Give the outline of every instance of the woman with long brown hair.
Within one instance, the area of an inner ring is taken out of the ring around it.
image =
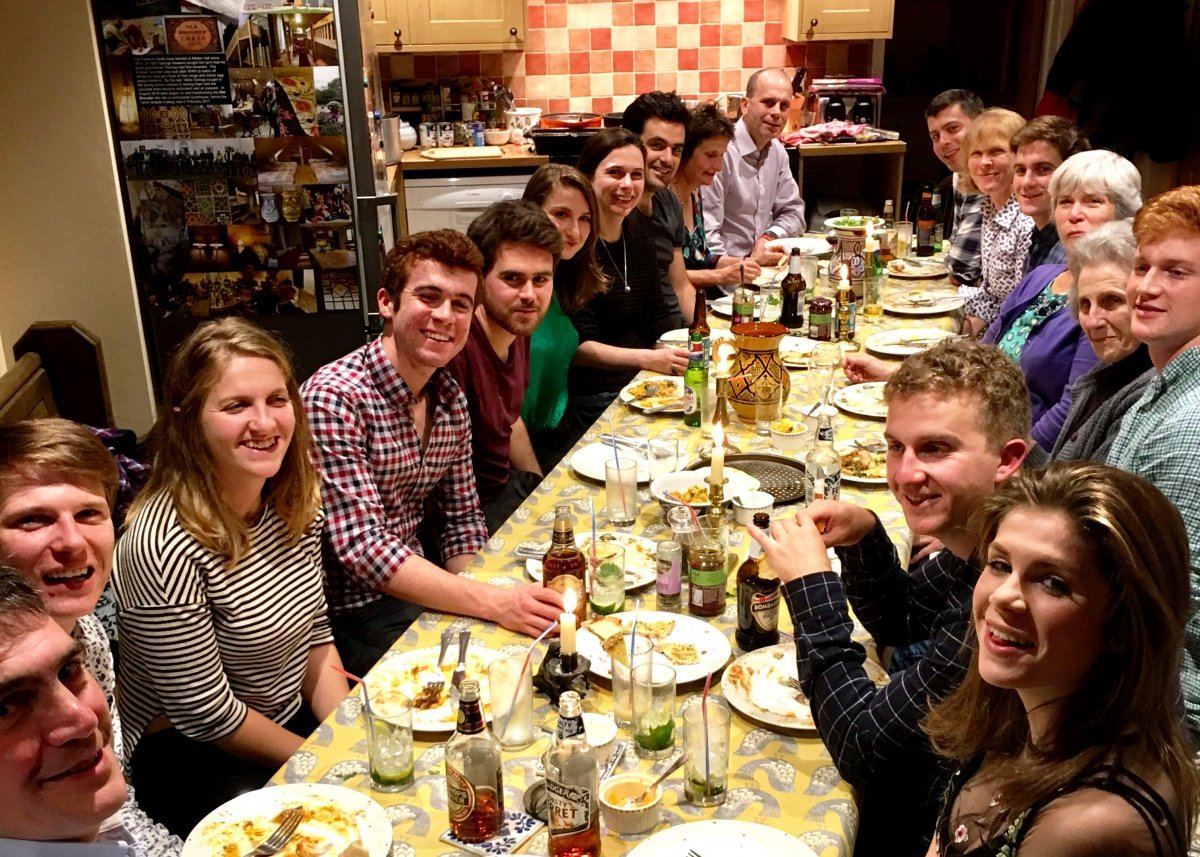
[[[120,706],[133,782],[151,814],[183,836],[211,809],[238,793],[259,786],[298,749],[305,736],[345,698],[348,684],[329,667],[340,666],[327,616],[321,561],[319,480],[311,459],[312,441],[297,384],[282,346],[267,332],[242,319],[230,318],[198,326],[173,355],[164,385],[165,406],[155,426],[153,472],[130,512],[130,522],[116,549],[114,582],[118,600]]]
[[[1137,476],[1095,463],[1071,462],[1018,474],[982,504],[977,518],[983,569],[973,596],[974,648],[970,672],[960,687],[930,711],[925,727],[936,750],[958,763],[930,855],[1182,855],[1186,850],[1198,795],[1197,774],[1184,733],[1178,703],[1183,630],[1189,611],[1188,542],[1180,514],[1153,485]]]

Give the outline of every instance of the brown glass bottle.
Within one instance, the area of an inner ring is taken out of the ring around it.
[[[932,202],[932,189],[927,187],[922,190],[921,201],[917,211],[915,254],[920,257],[927,257],[934,254],[934,236],[937,214]]]
[[[797,246],[790,251],[788,262],[788,272],[781,282],[781,312],[779,322],[787,328],[794,335],[803,335],[804,321],[804,297],[807,287],[802,272],[802,254]]]
[[[445,757],[449,819],[453,835],[465,842],[480,842],[496,836],[502,828],[504,815],[501,749],[498,740],[486,726],[481,706],[478,680],[463,680],[460,690],[460,708],[455,732],[446,746]]]
[[[689,351],[699,348],[703,351],[703,360],[706,365],[711,358],[711,330],[707,320],[707,302],[703,290],[699,290],[696,294],[694,314],[692,322],[688,329],[689,339]]]
[[[574,515],[570,504],[558,504],[555,508],[555,520],[551,546],[543,558],[543,586],[557,590],[565,596],[568,591],[574,591],[576,595],[575,613],[578,628],[586,618],[587,603],[586,582],[587,559],[576,544],[573,529]]]
[[[559,721],[554,744],[547,753],[545,769],[550,811],[548,824],[550,857],[598,857],[601,852],[597,764],[590,751],[584,729],[580,696],[575,691],[566,691],[560,696]]]
[[[752,540],[747,558],[740,566],[737,573],[737,612],[738,624],[735,636],[738,646],[745,652],[776,644],[779,640],[778,619],[780,596],[780,582],[778,578],[767,574],[761,559],[762,549]],[[771,522],[768,513],[755,513],[753,520],[755,526],[765,531]]]

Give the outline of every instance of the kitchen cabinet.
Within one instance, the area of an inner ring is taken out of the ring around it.
[[[873,211],[880,211],[884,200],[890,198],[900,205],[902,198],[902,181],[907,144],[901,141],[851,144],[805,144],[788,149],[794,176],[811,215],[821,207],[820,202],[827,199],[860,202]],[[902,206],[895,213],[901,214]]]
[[[783,21],[784,38],[793,41],[844,40],[859,39],[884,39],[892,37],[893,29],[894,0],[786,0]]]
[[[471,50],[521,50],[525,48],[526,30],[526,0],[373,0],[373,29],[377,49],[386,52],[426,53]]]

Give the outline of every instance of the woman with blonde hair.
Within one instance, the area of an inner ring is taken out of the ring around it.
[[[1011,139],[1025,124],[1023,117],[1013,111],[1001,108],[988,108],[971,122],[960,151],[963,161],[959,191],[982,194],[980,242],[981,278],[977,286],[959,286],[959,294],[966,300],[964,328],[974,335],[987,328],[999,313],[1000,305],[1021,279],[1035,225],[1033,219],[1023,213],[1013,189],[1015,156],[1010,144]]]
[[[117,546],[114,579],[118,601],[120,703],[133,782],[149,812],[182,835],[211,809],[238,793],[259,786],[298,749],[304,737],[344,699],[348,684],[331,667],[340,666],[327,617],[321,562],[319,482],[311,459],[312,442],[297,384],[282,346],[269,334],[245,320],[230,318],[198,326],[173,356],[164,385],[165,406],[154,429],[154,458],[151,479],[131,509],[129,526]]]
[[[932,709],[924,726],[936,751],[958,763],[930,855],[1149,855],[1184,854],[1200,793],[1178,706],[1183,632],[1190,606],[1187,535],[1180,514],[1152,484],[1132,474],[1094,463],[1070,462],[1016,475],[981,505],[976,521],[984,567],[974,590],[972,666],[962,685]]]

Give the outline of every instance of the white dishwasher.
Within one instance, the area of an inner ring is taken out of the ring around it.
[[[409,233],[442,228],[451,228],[465,233],[470,222],[480,213],[495,202],[520,199],[530,175],[519,175],[459,176],[453,177],[404,179],[405,202]]]

